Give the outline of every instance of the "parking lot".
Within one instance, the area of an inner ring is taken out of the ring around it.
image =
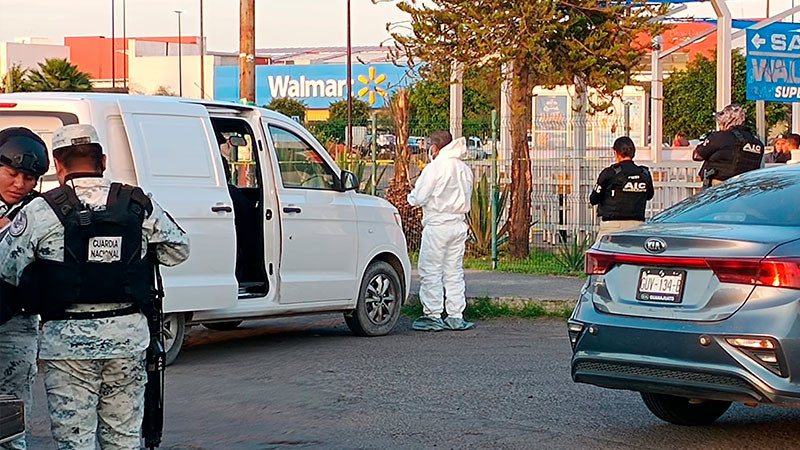
[[[200,327],[192,329],[184,355],[167,371],[166,428],[163,449],[258,449],[313,448],[355,449],[422,448],[452,449],[471,448],[516,449],[632,448],[641,449],[782,449],[795,448],[800,434],[800,410],[735,405],[714,427],[688,428],[668,425],[651,416],[635,393],[610,391],[572,383],[569,373],[569,348],[563,321],[510,319],[481,322],[473,332],[428,334],[410,331],[410,320],[402,319],[394,335],[382,338],[353,338],[338,315],[246,323],[241,331],[213,332]],[[32,422],[32,449],[50,448],[51,443],[40,382]]]

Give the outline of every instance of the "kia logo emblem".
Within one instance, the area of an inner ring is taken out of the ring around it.
[[[667,247],[666,243],[663,239],[657,238],[648,238],[644,244],[644,248],[647,252],[652,253],[661,253],[665,251]]]

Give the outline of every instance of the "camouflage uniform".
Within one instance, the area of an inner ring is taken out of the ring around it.
[[[59,449],[95,449],[95,436],[103,449],[140,449],[140,431],[143,414],[143,401],[146,378],[144,354],[149,342],[148,324],[144,315],[137,313],[125,316],[80,320],[55,320],[44,323],[41,333],[40,357],[44,362],[44,378],[53,435]],[[48,204],[42,199],[36,199],[26,206],[10,225],[8,234],[0,243],[0,278],[16,285],[24,269],[37,258],[60,262],[64,260],[64,228]],[[160,262],[170,267],[188,259],[189,249],[187,236],[159,205],[153,202],[153,213],[143,222],[142,251],[146,251],[148,243],[157,244],[156,253]],[[109,180],[98,178],[78,178],[71,181],[78,198],[92,209],[98,210],[105,207],[110,187]],[[69,312],[79,312],[122,309],[131,305],[126,303],[72,305]]]
[[[32,387],[37,371],[36,359],[38,343],[38,316],[18,314],[0,326],[0,394],[11,394],[23,400],[26,407],[26,412],[30,410],[32,403]],[[0,449],[23,450],[27,449],[25,436],[13,441],[0,445]],[[7,217],[15,208],[0,199],[0,218]]]

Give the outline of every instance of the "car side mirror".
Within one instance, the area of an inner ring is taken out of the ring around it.
[[[342,190],[344,192],[352,190],[357,190],[359,187],[359,180],[357,176],[353,173],[345,170],[343,170],[340,177]]]

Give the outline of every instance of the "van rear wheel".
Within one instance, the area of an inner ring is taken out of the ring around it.
[[[177,358],[182,348],[185,334],[185,327],[186,317],[184,313],[171,313],[164,316],[164,321],[163,332],[164,346],[166,353],[166,364],[171,365]]]
[[[399,317],[402,304],[402,292],[400,279],[394,267],[384,261],[375,261],[368,266],[361,283],[356,309],[345,313],[344,318],[351,331],[358,336],[381,336],[390,333],[396,324]]]
[[[693,401],[692,399],[662,394],[645,393],[641,393],[641,397],[649,410],[660,419],[673,424],[689,426],[706,425],[713,423],[727,411],[732,403],[727,401],[707,400]]]

